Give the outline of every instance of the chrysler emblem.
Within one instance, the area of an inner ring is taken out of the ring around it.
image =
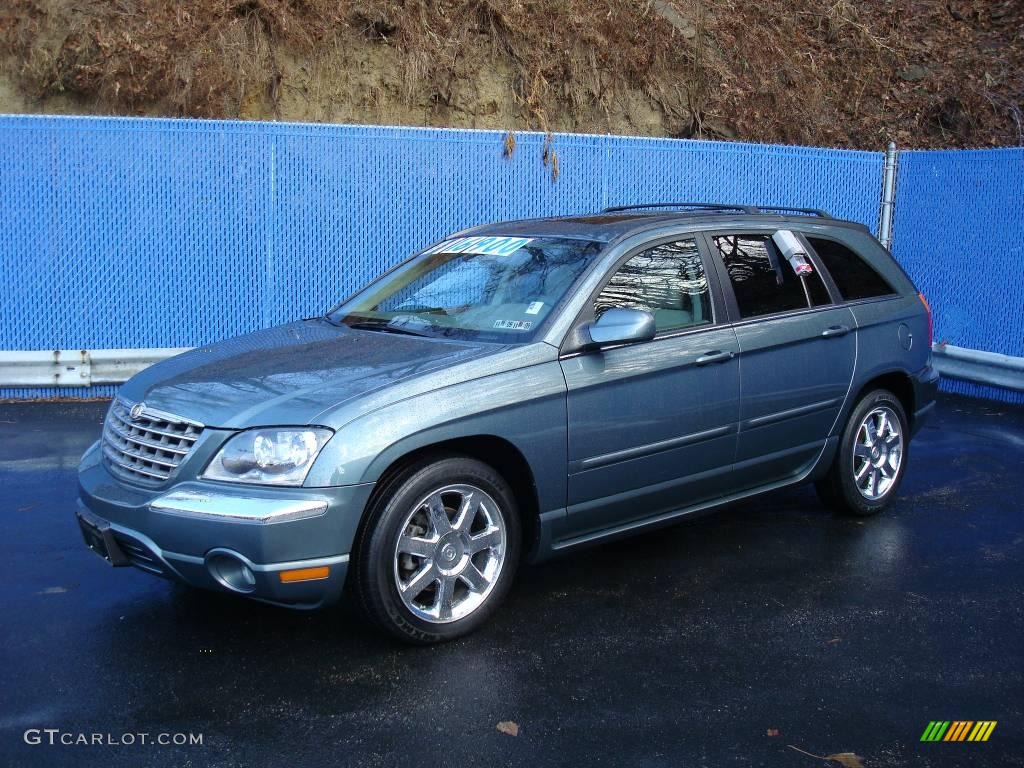
[[[132,420],[137,420],[142,417],[144,411],[146,406],[144,402],[139,402],[134,405],[130,410],[129,414]]]

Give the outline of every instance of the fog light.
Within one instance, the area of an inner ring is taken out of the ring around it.
[[[320,580],[328,578],[330,570],[328,566],[321,566],[290,570],[280,572],[280,579],[282,583],[289,583],[314,580]]]
[[[214,550],[206,555],[206,565],[210,573],[219,584],[233,591],[241,593],[248,593],[253,591],[256,585],[255,574],[249,565],[238,555],[228,550]]]

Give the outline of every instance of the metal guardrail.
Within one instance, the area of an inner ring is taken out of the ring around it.
[[[937,342],[933,347],[933,364],[941,376],[1018,391],[1024,391],[1024,358],[963,348]]]
[[[0,387],[87,387],[95,385],[122,383],[152,364],[184,352],[190,348],[153,348],[147,349],[68,350],[38,351],[0,351]]]
[[[56,351],[0,351],[0,387],[86,387],[94,385],[122,383],[150,365],[189,350],[189,348],[153,348],[149,349],[128,349]],[[942,376],[1024,392],[1024,358],[968,349],[936,342],[933,346],[933,363]]]

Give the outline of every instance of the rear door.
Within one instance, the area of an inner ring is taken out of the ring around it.
[[[727,492],[735,448],[738,411],[737,339],[727,320],[714,269],[708,270],[697,236],[690,234],[659,240],[636,249],[614,266],[580,322],[590,321],[612,306],[649,310],[655,317],[658,333],[653,341],[566,355],[560,361],[567,385],[569,470],[568,485],[568,514],[558,535],[562,540],[661,514]]]
[[[736,490],[795,479],[808,470],[820,454],[849,393],[856,361],[855,319],[848,307],[837,305],[831,287],[822,279],[820,263],[811,255],[812,272],[799,276],[771,241],[774,230],[749,230],[706,233],[707,245],[718,258],[718,269],[739,345],[740,409],[735,472]]]

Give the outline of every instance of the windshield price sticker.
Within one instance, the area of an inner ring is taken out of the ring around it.
[[[491,255],[504,256],[511,255],[532,241],[534,238],[524,238],[492,236],[490,237],[479,237],[459,238],[442,242],[424,252],[424,254],[447,253],[465,253],[477,255]]]
[[[496,320],[493,328],[507,330],[520,330],[524,331],[532,329],[533,321],[511,320]]]

